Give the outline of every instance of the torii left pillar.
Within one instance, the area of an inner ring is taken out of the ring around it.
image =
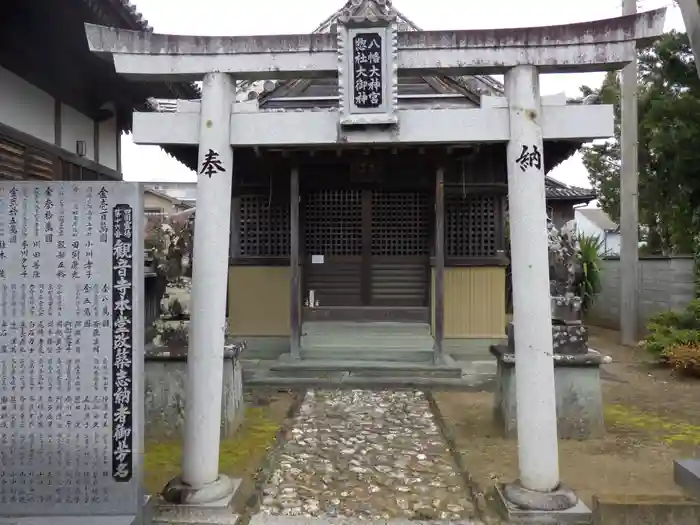
[[[209,73],[203,79],[200,124],[199,164],[196,200],[197,208],[195,221],[190,334],[188,349],[182,475],[169,483],[162,494],[169,503],[209,506],[227,506],[233,497],[235,485],[231,479],[219,473],[219,462],[225,333],[233,159],[230,137],[231,106],[234,99],[234,83],[230,75],[223,73]]]

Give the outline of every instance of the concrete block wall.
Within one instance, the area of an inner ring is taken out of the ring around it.
[[[656,257],[640,257],[639,296],[639,318],[640,336],[644,334],[645,327],[650,316],[658,312],[670,309],[683,309],[694,297],[694,268],[692,256]],[[590,324],[613,329],[619,329],[620,281],[620,258],[606,258],[601,263],[602,290],[586,320]]]

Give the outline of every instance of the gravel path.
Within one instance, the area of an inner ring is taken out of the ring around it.
[[[428,402],[422,392],[347,391],[309,391],[294,423],[289,439],[284,445],[273,473],[265,487],[261,511],[262,516],[345,517],[372,519],[464,520],[474,517],[476,513],[433,418]]]

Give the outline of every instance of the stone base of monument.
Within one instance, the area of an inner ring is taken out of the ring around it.
[[[0,525],[150,525],[152,516],[152,504],[153,498],[150,496],[145,496],[143,502],[143,508],[141,514],[136,516],[132,515],[102,515],[98,516],[92,515],[76,516],[72,515],[58,516],[40,516],[6,517],[0,515]]]
[[[570,355],[585,354],[588,352],[588,328],[579,322],[568,324],[557,324],[558,320],[553,320],[552,333],[553,350],[555,354],[566,354]],[[515,330],[512,321],[506,328],[509,352],[513,353],[514,349],[514,344]]]
[[[682,488],[685,493],[696,500],[700,501],[700,459],[683,459],[674,461],[674,480],[676,484]]]
[[[177,439],[181,437],[184,423],[187,364],[186,353],[178,353],[159,348],[148,348],[145,354],[145,439],[157,440],[162,439]],[[222,401],[222,416],[221,435],[222,439],[232,437],[242,422],[244,412],[242,366],[238,357],[240,351],[227,347],[224,352],[224,367]]]
[[[172,480],[163,491],[163,495],[155,500],[152,508],[150,519],[150,524],[185,525],[202,525],[206,524],[227,525],[235,525],[239,518],[230,507],[231,502],[241,484],[241,479],[232,479],[221,474],[216,483],[195,491],[190,487],[183,484],[179,478]]]
[[[131,516],[106,515],[102,516],[50,516],[4,517],[0,516],[0,525],[149,525],[150,522]]]
[[[557,490],[550,493],[541,493],[525,489],[517,482],[510,484],[498,484],[495,488],[495,499],[502,515],[512,524],[539,524],[574,525],[590,524],[592,515],[590,510],[571,490],[561,487]]]
[[[603,357],[595,350],[588,350],[585,354],[567,355],[554,354],[556,404],[558,433],[560,439],[586,439],[598,437],[604,434],[603,406],[600,379],[600,367]],[[497,386],[494,398],[494,418],[505,437],[517,438],[517,422],[515,364],[515,355],[509,350],[507,345],[493,345],[490,352],[497,358]]]

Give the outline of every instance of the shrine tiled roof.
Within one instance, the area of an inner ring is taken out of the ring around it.
[[[593,189],[567,185],[551,177],[547,176],[545,180],[545,186],[546,198],[549,200],[570,200],[580,202],[589,202],[597,198],[597,194]]]

